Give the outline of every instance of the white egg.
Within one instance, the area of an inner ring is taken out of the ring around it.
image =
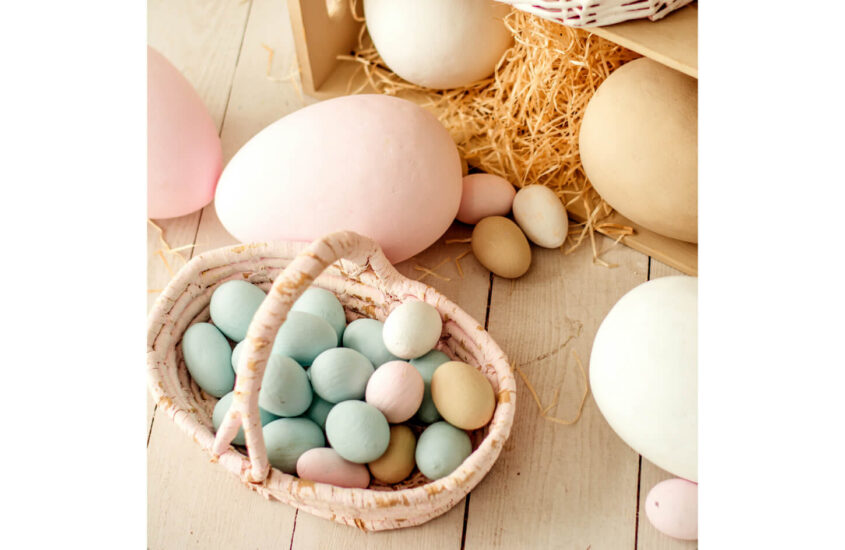
[[[559,197],[549,188],[543,185],[529,185],[519,190],[514,198],[512,207],[515,220],[529,239],[539,246],[547,248],[557,248],[561,246],[567,237],[568,227],[568,220],[566,211]]]
[[[400,305],[391,312],[385,321],[382,334],[385,346],[390,353],[402,359],[414,359],[428,353],[436,344],[441,334],[442,328],[442,323],[439,313],[433,306],[421,301],[409,301]]]

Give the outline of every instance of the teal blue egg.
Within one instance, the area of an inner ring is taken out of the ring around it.
[[[312,390],[305,370],[295,361],[288,357],[280,355],[271,355],[268,360],[258,398],[259,406],[280,417],[293,417],[304,413],[310,405],[312,400]]]
[[[353,321],[348,325],[344,333],[342,342],[344,347],[353,349],[366,356],[376,368],[387,362],[400,359],[389,352],[384,344],[382,333],[384,324],[378,320],[366,318],[361,318]]]
[[[445,422],[441,421],[430,425],[423,431],[418,440],[415,453],[415,460],[420,472],[430,479],[435,480],[446,476],[453,472],[472,453],[472,447],[470,439],[467,433]]]
[[[337,338],[336,345],[340,345],[344,331],[346,327],[346,316],[342,305],[333,292],[317,287],[310,287],[297,299],[291,309],[293,311],[300,311],[312,314],[326,320],[333,328],[337,334]]]
[[[320,353],[337,345],[337,334],[330,324],[325,320],[312,314],[299,311],[290,311],[285,321],[280,328],[277,333],[271,353],[287,356],[293,359],[303,366],[311,365],[314,360]]]
[[[212,421],[215,433],[217,432],[232,402],[234,392],[230,392],[219,399],[213,410]],[[260,420],[262,427],[270,422],[279,418],[279,417],[262,409],[259,407]],[[231,444],[245,446],[245,435],[242,426]]]
[[[236,342],[240,342],[246,337],[247,329],[255,313],[265,297],[264,291],[251,283],[241,280],[230,280],[217,287],[212,295],[210,303],[210,314],[212,321],[227,337]]]
[[[388,448],[390,437],[390,430],[389,423],[381,412],[375,407],[362,401],[350,400],[336,404],[330,411],[326,420],[326,434],[330,444],[343,458],[351,462],[360,463],[367,463],[378,459]]]
[[[234,346],[232,350],[231,365],[236,374],[237,372],[237,367],[241,352],[246,348],[246,340],[243,340]]]
[[[310,368],[310,375],[311,383],[315,393],[325,400],[334,403],[352,399],[363,399],[368,381],[374,370],[372,363],[363,355],[353,349],[343,348],[332,348],[321,353],[314,361]]]
[[[305,414],[305,416],[311,419],[323,429],[325,429],[326,419],[330,411],[334,406],[334,404],[323,399],[315,394],[311,404]]]
[[[421,375],[425,383],[424,395],[422,403],[416,414],[416,418],[422,422],[428,424],[436,422],[442,418],[435,406],[431,394],[431,379],[435,370],[442,364],[451,360],[446,354],[438,350],[433,350],[420,357],[409,361],[418,371]]]
[[[300,455],[309,449],[325,446],[325,438],[319,426],[309,419],[305,418],[280,418],[269,423],[263,427],[263,434],[267,451],[268,460],[272,466],[286,473],[296,474],[296,463]]]
[[[233,389],[235,380],[235,375],[231,367],[231,348],[223,333],[214,326],[208,323],[196,323],[188,328],[185,332],[182,339],[182,354],[189,372],[194,381],[207,393],[216,397],[221,397]]]

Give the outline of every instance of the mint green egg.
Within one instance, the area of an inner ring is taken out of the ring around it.
[[[471,442],[467,433],[445,422],[441,421],[430,425],[423,431],[418,440],[415,453],[415,460],[420,472],[430,479],[435,480],[446,476],[453,472],[472,452]]]
[[[188,328],[185,332],[182,339],[182,353],[189,373],[198,386],[207,393],[215,397],[221,397],[234,388],[235,375],[231,367],[231,348],[223,333],[214,326],[208,323],[196,323]]]
[[[258,398],[259,406],[280,417],[293,417],[304,413],[310,405],[312,400],[312,390],[305,370],[295,361],[288,357],[280,355],[271,355],[268,360]]]
[[[326,419],[330,411],[334,406],[334,404],[323,399],[316,394],[313,396],[312,403],[304,415],[309,418],[325,430]]]
[[[280,328],[277,333],[271,353],[287,356],[293,359],[301,365],[306,366],[311,365],[314,360],[320,353],[337,345],[337,334],[330,324],[325,320],[312,314],[299,311],[290,311],[285,321]]]
[[[222,284],[213,291],[210,303],[210,315],[213,322],[227,337],[236,342],[242,341],[246,336],[248,327],[255,313],[266,296],[263,290],[247,281],[239,280],[231,280]]]
[[[363,399],[368,381],[374,370],[372,363],[362,354],[352,349],[344,348],[332,348],[321,353],[314,361],[310,368],[310,374],[311,384],[315,393],[325,400],[334,403],[352,399]]]
[[[237,373],[237,367],[241,352],[245,350],[246,344],[246,340],[243,340],[235,345],[233,349],[232,348],[231,364],[234,372]]]
[[[305,418],[281,418],[268,423],[263,428],[263,434],[267,451],[268,460],[272,466],[286,473],[296,474],[296,463],[300,455],[309,449],[325,446],[325,438],[319,426],[309,419]]]
[[[212,421],[215,433],[217,432],[226,414],[232,403],[234,392],[230,392],[219,399],[213,410]],[[270,422],[279,418],[279,417],[262,409],[259,407],[260,420],[262,427]],[[242,426],[231,444],[245,446],[245,435]]]
[[[409,361],[418,371],[421,375],[424,381],[424,395],[422,403],[416,414],[416,418],[422,422],[428,424],[436,422],[442,418],[435,406],[431,394],[431,379],[435,370],[442,364],[451,360],[446,354],[438,350],[433,350],[420,357]]]
[[[375,407],[362,401],[350,400],[336,404],[330,411],[326,420],[326,434],[330,444],[343,458],[351,462],[360,463],[367,463],[375,460],[382,456],[387,449],[390,438],[390,430],[389,423],[381,412]]]
[[[330,291],[317,287],[310,287],[297,299],[291,309],[293,311],[300,311],[312,314],[326,320],[333,328],[337,334],[337,340],[335,345],[340,345],[344,331],[346,327],[346,316],[342,305],[336,296]]]
[[[384,324],[378,320],[366,318],[361,318],[353,321],[348,325],[344,333],[342,342],[344,347],[353,349],[364,355],[376,368],[387,362],[399,359],[388,351],[384,344],[382,333]]]

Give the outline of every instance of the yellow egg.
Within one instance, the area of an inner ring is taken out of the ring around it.
[[[471,245],[473,253],[478,261],[486,268],[498,276],[505,278],[514,278],[519,277],[528,271],[531,261],[531,250],[527,239],[518,226],[510,219],[500,216],[490,216],[477,223],[473,231]]]
[[[385,483],[397,483],[407,478],[413,470],[415,465],[415,457],[416,439],[411,429],[404,425],[395,425],[390,427],[390,439],[388,447],[384,454],[376,460],[367,464],[373,477]]]
[[[470,365],[457,361],[450,361],[439,366],[434,372],[431,382],[431,396],[438,411],[444,419],[454,426],[466,430],[473,430],[484,426],[491,420],[495,407],[495,396],[491,384],[483,374]]]

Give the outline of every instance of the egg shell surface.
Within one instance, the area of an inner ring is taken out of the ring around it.
[[[195,323],[186,330],[182,339],[182,353],[187,368],[193,380],[207,393],[215,397],[221,397],[233,389],[235,381],[235,375],[231,367],[231,347],[222,332],[216,327],[208,323]]]
[[[355,350],[347,348],[333,348],[325,351],[316,358],[310,368],[310,378],[313,389],[321,398],[332,403],[336,403],[352,399],[363,399],[365,395],[367,384],[374,371],[374,367],[367,358]]]
[[[229,392],[218,400],[213,410],[212,418],[212,422],[215,432],[218,430],[233,400],[234,392]],[[264,426],[270,422],[279,418],[279,417],[259,407],[259,412],[261,425]],[[242,426],[231,443],[235,445],[245,445],[245,435]]]
[[[439,366],[432,375],[431,388],[432,398],[438,411],[446,421],[459,428],[466,430],[473,430],[484,426],[489,422],[495,409],[495,396],[493,388],[488,379],[479,371],[467,363],[456,361],[450,361]]]
[[[148,161],[147,208],[149,217],[155,219],[171,218],[185,215],[200,209],[210,203],[214,196],[215,188],[222,169],[222,151],[216,123],[212,119],[198,93],[182,74],[159,52],[148,46],[147,51],[148,86],[147,131]]]
[[[430,424],[441,419],[441,415],[439,414],[431,396],[431,379],[435,370],[444,363],[451,361],[448,355],[438,350],[433,350],[423,356],[409,361],[418,371],[422,376],[425,386],[423,400],[416,414],[416,418],[422,422]]]
[[[384,344],[383,337],[383,329],[384,323],[375,319],[361,318],[353,321],[348,325],[343,335],[343,347],[354,349],[369,359],[373,366],[377,368],[384,363],[399,359],[388,351]]]
[[[389,423],[399,423],[409,419],[416,413],[422,402],[425,384],[421,375],[411,364],[403,361],[392,361],[383,365],[373,373],[368,382],[365,395],[366,402],[378,408],[384,415]]]
[[[391,353],[401,359],[412,359],[422,356],[434,348],[440,337],[442,330],[442,322],[439,312],[428,303],[416,300],[412,300],[401,304],[390,312],[385,322],[383,330],[383,338],[385,346]]]
[[[645,507],[649,520],[656,529],[664,534],[677,539],[686,540],[698,540],[698,485],[687,480],[675,478],[665,480],[655,485],[647,495]]]
[[[295,474],[297,461],[301,455],[309,449],[325,446],[325,438],[321,429],[311,420],[304,418],[280,418],[265,425],[262,430],[267,452],[268,460],[272,466],[286,473]]]
[[[245,348],[245,340],[240,341],[232,348],[231,361],[232,368],[235,373],[237,373],[237,368],[241,353]]]
[[[343,458],[352,462],[364,464],[375,460],[384,454],[389,444],[390,434],[390,427],[384,415],[373,406],[362,401],[350,400],[336,404],[330,411],[326,421],[326,434],[330,444]]]
[[[566,239],[568,231],[568,219],[566,211],[559,197],[549,188],[543,185],[528,185],[517,192],[513,202],[513,212],[516,222],[530,240],[539,246],[547,248],[559,248]]]
[[[369,470],[375,478],[382,482],[390,484],[398,483],[409,477],[415,466],[415,459],[416,439],[413,432],[408,426],[402,425],[390,426],[390,439],[388,447],[384,454],[376,460],[368,464]]]
[[[311,404],[305,414],[305,416],[312,420],[321,427],[321,429],[325,430],[325,425],[326,419],[330,411],[334,404],[323,399],[315,393],[313,396]]]
[[[305,370],[294,360],[285,356],[271,354],[268,360],[259,393],[258,402],[260,407],[280,417],[293,417],[304,413],[312,403],[312,388]]]
[[[506,216],[511,210],[516,191],[513,185],[503,178],[497,175],[481,173],[464,176],[463,181],[463,190],[459,210],[456,217],[458,221],[469,224],[476,224],[483,218],[496,215]]]
[[[210,315],[213,322],[226,336],[236,342],[241,342],[246,336],[248,327],[254,315],[266,296],[262,289],[246,281],[240,280],[230,280],[218,286],[212,294],[210,305]]]
[[[651,280],[632,289],[615,304],[600,325],[592,347],[589,371],[591,391],[602,414],[619,437],[644,457],[669,473],[697,482],[697,277],[673,276]]]
[[[391,262],[400,262],[423,250],[436,241],[450,226],[458,209],[462,190],[460,157],[450,134],[431,113],[409,101],[384,95],[361,94],[339,97],[316,103],[289,114],[258,133],[237,152],[223,171],[216,190],[215,205],[219,218],[226,229],[242,242],[283,240],[310,241],[336,231],[351,230],[369,237],[378,242]]]
[[[463,431],[446,422],[442,421],[430,425],[423,431],[418,440],[415,452],[415,459],[418,469],[428,478],[434,480],[447,476],[455,470],[473,452],[469,436]]]
[[[330,291],[317,287],[310,287],[296,300],[291,309],[293,311],[301,311],[312,314],[324,319],[333,327],[337,334],[337,345],[340,345],[344,331],[346,327],[346,316],[342,305],[336,296]]]
[[[278,330],[271,353],[287,356],[293,359],[301,365],[308,366],[312,364],[316,357],[326,350],[334,348],[337,342],[337,334],[330,324],[325,320],[312,314],[300,311],[289,311],[286,320]]]
[[[531,263],[531,251],[529,243],[522,231],[514,222],[507,218],[499,216],[493,216],[482,219],[473,230],[471,240],[472,251],[478,261],[486,268],[498,276],[505,278],[518,278],[527,272]]]
[[[298,476],[302,479],[329,484],[340,487],[353,488],[365,488],[369,485],[370,473],[365,465],[351,462],[344,459],[333,448],[322,447],[310,449],[303,453],[297,461],[296,470]]]

